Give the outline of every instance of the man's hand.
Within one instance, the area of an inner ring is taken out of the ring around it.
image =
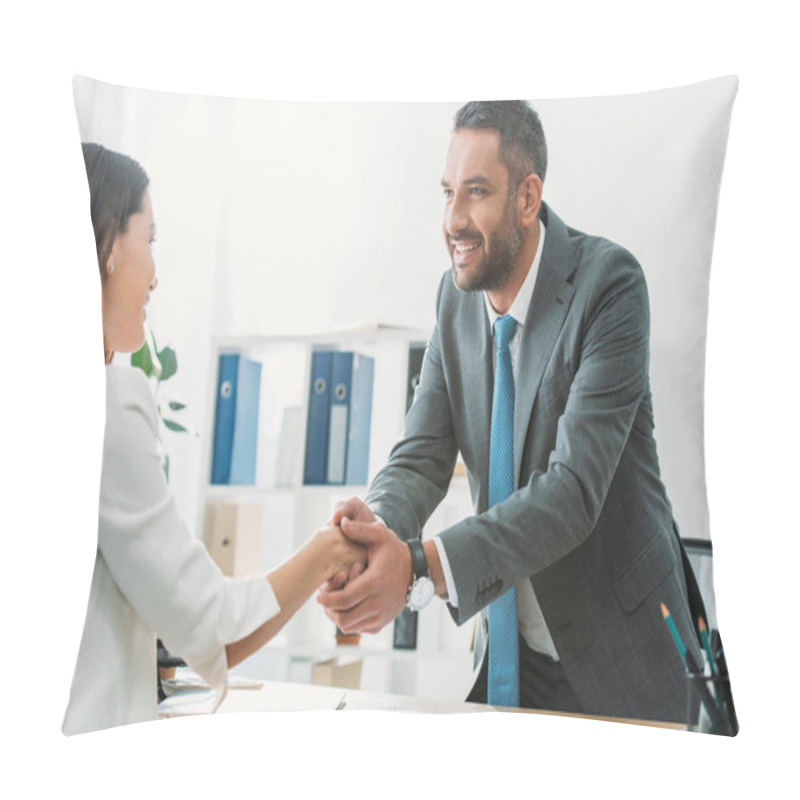
[[[407,590],[411,581],[412,571],[411,555],[408,546],[381,522],[354,520],[342,514],[339,518],[343,532],[351,539],[367,548],[367,567],[362,573],[353,577],[341,588],[334,587],[330,581],[319,593],[317,599],[324,607],[328,617],[345,633],[359,632],[376,633],[397,616],[405,607]],[[372,512],[367,510],[374,521]]]
[[[359,498],[354,496],[344,501],[339,501],[335,504],[332,518],[328,521],[327,526],[333,526],[340,525],[343,518],[347,518],[355,521],[371,523],[376,521],[376,517],[368,506]],[[346,584],[363,572],[363,565],[354,563],[349,573],[342,571],[337,573],[326,582],[326,588],[330,590],[343,588]]]
[[[339,525],[344,517],[354,521],[371,523],[376,521],[376,517],[370,508],[365,504],[361,498],[354,496],[346,500],[337,502],[334,506],[334,512],[330,524],[335,525]]]

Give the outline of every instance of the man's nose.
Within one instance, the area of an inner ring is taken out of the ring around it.
[[[446,232],[450,235],[454,235],[464,230],[468,227],[468,216],[464,204],[458,196],[455,196],[448,205],[445,211],[445,226]]]

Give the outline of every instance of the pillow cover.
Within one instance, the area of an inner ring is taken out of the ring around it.
[[[188,399],[200,437],[166,434],[171,486],[182,515],[200,534],[206,522],[206,506],[227,496],[207,491],[218,342],[254,349],[273,366],[290,336],[323,331],[311,344],[373,346],[371,334],[353,334],[366,325],[401,331],[385,347],[400,349],[432,329],[436,288],[448,262],[441,235],[442,198],[439,181],[458,103],[293,103],[169,94],[115,86],[80,77],[74,83],[81,141],[94,141],[137,159],[149,173],[158,231],[159,286],[148,323],[179,355],[181,367],[173,379],[176,394]],[[736,78],[723,78],[691,86],[631,96],[530,101],[541,117],[548,144],[549,161],[543,199],[571,227],[612,240],[630,251],[645,271],[650,301],[650,376],[661,473],[682,538],[702,543],[710,541],[703,449],[703,395],[709,275],[718,197]],[[361,688],[411,692],[449,701],[464,696],[470,680],[469,626],[454,633],[445,611],[425,630],[420,616],[419,659],[435,662],[438,654],[461,653],[456,673],[430,665],[427,679],[399,683],[365,661]],[[265,539],[255,571],[273,565],[302,542],[302,534],[323,521],[319,503],[330,504],[331,493],[316,499],[310,509],[286,508],[284,493],[266,498]],[[267,495],[272,481],[270,470],[286,409],[305,401],[305,370],[263,369],[262,394],[276,398],[272,436],[259,434],[265,465],[256,481]],[[242,666],[241,673],[265,680],[300,676],[295,659],[280,664],[267,652]],[[287,630],[290,643],[323,636],[325,619],[311,607]],[[710,559],[697,555],[696,569],[706,602],[709,628],[716,629]],[[370,453],[370,475],[382,465],[399,429],[376,431]],[[466,506],[456,487],[435,521],[441,528],[458,521]]]

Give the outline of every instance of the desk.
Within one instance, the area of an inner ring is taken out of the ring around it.
[[[296,684],[279,682],[264,682],[260,689],[248,690],[231,690],[216,713],[255,711],[316,710],[369,710],[429,713],[478,713],[494,710],[490,707],[481,704],[420,698],[412,696],[373,692],[325,686]]]
[[[253,688],[231,688],[216,713],[226,713],[317,710],[369,710],[426,713],[486,713],[491,711],[562,716],[681,730],[687,728],[683,724],[554,712],[529,709],[509,709],[474,703],[448,701],[316,685],[266,681]],[[201,690],[174,695],[158,707],[162,718],[209,712],[213,699],[210,692]]]

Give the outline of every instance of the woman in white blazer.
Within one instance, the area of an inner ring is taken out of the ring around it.
[[[241,579],[226,578],[182,521],[165,480],[157,444],[157,410],[146,378],[140,370],[111,364],[113,353],[137,351],[144,340],[145,306],[157,283],[151,247],[155,229],[147,175],[136,161],[95,144],[82,145],[91,195],[91,210],[101,279],[103,334],[107,381],[106,419],[100,493],[98,543],[87,613],[63,729],[67,735],[157,718],[156,637],[182,658],[215,689],[217,706],[227,692],[227,670],[260,648],[280,629],[320,585],[339,572],[365,560],[366,551],[343,536],[338,526],[319,529],[296,553],[269,574]]]

